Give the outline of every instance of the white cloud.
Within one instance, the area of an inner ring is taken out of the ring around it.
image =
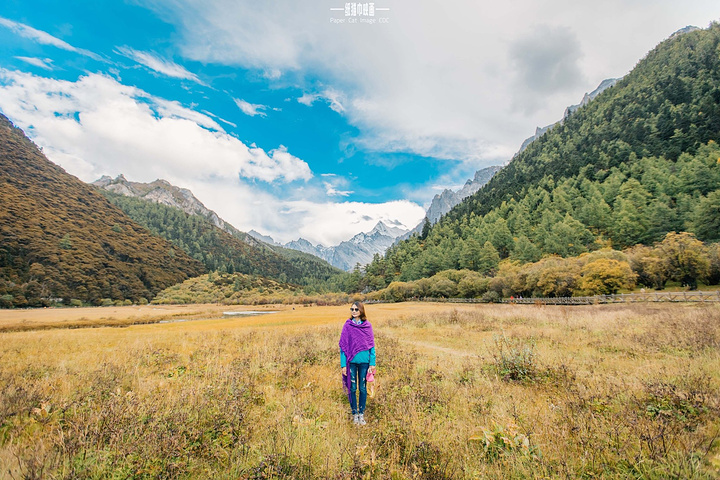
[[[16,56],[15,58],[20,60],[31,65],[48,70],[52,70],[53,68],[51,65],[53,60],[48,58],[43,59],[32,57]]]
[[[285,182],[310,179],[312,174],[307,163],[292,155],[282,146],[267,153],[258,147],[249,147],[224,131],[220,125],[208,116],[184,107],[178,103],[154,97],[139,89],[121,84],[107,76],[93,74],[82,77],[76,82],[54,80],[23,73],[0,70],[0,108],[43,147],[50,158],[84,180],[91,181],[106,173],[118,171],[141,181],[150,181],[171,172],[178,178],[223,179],[238,180],[238,176],[269,182]]]
[[[356,192],[348,189],[352,182],[347,178],[333,174],[324,173],[320,175],[323,177],[323,183],[325,190],[325,194],[330,197],[336,196],[346,197]]]
[[[296,78],[306,93],[296,100],[309,106],[325,95],[331,106],[361,131],[361,142],[366,149],[404,151],[469,161],[479,167],[509,159],[536,127],[548,125],[561,117],[565,107],[579,102],[585,92],[593,90],[604,78],[623,76],[658,42],[686,24],[704,26],[717,15],[717,0],[691,0],[682,3],[670,0],[628,2],[611,0],[600,9],[596,4],[563,0],[498,2],[416,0],[410,8],[392,4],[387,25],[334,25],[327,21],[332,13],[325,7],[305,8],[290,0],[267,2],[239,2],[235,0],[178,0],[170,6],[157,7],[182,35],[182,54],[194,60],[258,69],[283,71],[283,77]],[[568,76],[562,91],[526,89],[532,71],[544,76],[536,79],[542,85]],[[541,44],[522,43],[537,30],[538,23],[544,23],[547,32],[556,32],[547,39],[535,35]],[[544,46],[554,69],[542,71],[537,47]]]
[[[303,95],[297,99],[298,102],[302,104],[307,106],[311,106],[317,99],[320,96],[316,94],[303,93]]]
[[[92,52],[84,49],[77,48],[64,41],[45,32],[31,27],[27,25],[4,18],[0,16],[0,25],[6,27],[22,37],[27,38],[41,44],[50,45],[68,51],[80,54],[98,60],[103,60],[99,56]]]
[[[268,182],[271,182],[281,177],[287,182],[298,180],[308,180],[312,177],[312,173],[307,163],[290,154],[282,144],[279,148],[270,151],[268,156],[261,148],[251,148],[250,152],[252,156],[252,160],[245,163],[240,170],[240,174],[245,177],[254,178]]]
[[[321,95],[321,97],[327,100],[329,104],[330,108],[338,113],[342,113],[346,110],[342,103],[345,101],[344,95],[340,92],[331,88],[324,91]]]
[[[205,110],[200,111],[204,114],[217,119],[223,123],[224,123],[234,128],[237,128],[237,124],[234,123],[224,119],[206,110]]]
[[[235,103],[239,107],[241,111],[247,115],[252,116],[260,115],[261,116],[267,116],[262,110],[269,108],[265,105],[257,104],[252,104],[244,100],[240,99],[234,99]]]
[[[126,46],[116,48],[117,53],[133,60],[140,64],[157,72],[170,77],[190,80],[202,85],[205,85],[197,75],[187,70],[186,68],[171,61],[161,58],[155,54],[136,50]]]
[[[307,106],[312,106],[316,101],[323,100],[328,104],[330,108],[338,113],[342,113],[346,110],[342,103],[345,101],[345,96],[339,91],[332,88],[329,88],[320,93],[311,94],[306,92],[296,100],[300,103]]]
[[[278,69],[271,69],[263,72],[263,76],[268,79],[271,80],[277,80],[282,76],[282,72]]]
[[[293,229],[275,226],[265,230],[277,232],[272,235],[275,240],[283,243],[302,237],[316,244],[321,244],[327,246],[336,245],[362,231],[370,231],[380,220],[390,225],[399,222],[406,228],[413,228],[425,216],[425,210],[415,203],[403,200],[376,204],[357,202],[327,203],[317,203],[309,201],[287,202],[279,218],[293,226]]]
[[[353,191],[345,190],[337,190],[335,186],[328,182],[324,182],[324,184],[326,188],[326,195],[331,196],[348,196],[353,193],[355,193]]]

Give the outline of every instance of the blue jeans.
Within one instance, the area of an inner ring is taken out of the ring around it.
[[[363,414],[365,409],[367,396],[367,384],[366,377],[369,367],[369,363],[348,363],[348,372],[351,377],[350,402],[353,415],[354,414]],[[359,406],[356,397],[356,393],[359,385]]]

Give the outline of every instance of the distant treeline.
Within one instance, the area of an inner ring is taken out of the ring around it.
[[[261,276],[251,275],[212,272],[205,275],[189,279],[182,283],[173,286],[159,293],[152,302],[159,304],[176,304],[209,303],[256,305],[263,304],[303,304],[336,305],[349,302],[351,297],[346,294],[326,291],[318,292],[310,288],[281,283]]]
[[[720,281],[720,243],[705,245],[691,234],[671,232],[653,247],[638,245],[623,252],[606,248],[572,257],[547,256],[536,262],[525,263],[508,259],[502,261],[492,277],[469,269],[441,271],[428,278],[411,281],[392,281],[388,287],[367,294],[368,299],[400,301],[416,297],[441,297],[480,298],[489,302],[513,296],[543,297],[585,296],[617,293],[621,290],[631,290],[639,285],[662,290],[670,280],[688,288],[698,288],[698,281],[708,285],[717,285]],[[362,281],[358,271],[355,278]]]

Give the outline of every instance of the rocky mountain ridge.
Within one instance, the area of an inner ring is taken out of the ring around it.
[[[281,246],[314,255],[326,261],[336,267],[348,271],[353,270],[357,264],[364,265],[370,262],[376,254],[382,255],[395,241],[399,237],[408,233],[407,229],[396,227],[390,227],[380,220],[370,232],[361,232],[335,246],[315,245],[303,238],[296,239]],[[271,238],[253,230],[248,233],[259,240],[274,245],[279,245]]]
[[[514,158],[523,151],[534,141],[539,138],[550,129],[556,125],[560,124],[579,108],[586,105],[604,91],[609,88],[615,85],[622,78],[610,78],[602,81],[594,91],[587,93],[585,93],[580,103],[566,107],[562,119],[544,127],[537,127],[534,135],[523,141],[520,148],[513,157]]]
[[[217,227],[251,245],[257,247],[263,246],[253,237],[239,230],[218,216],[216,212],[209,209],[188,189],[175,186],[162,179],[147,183],[128,181],[122,173],[115,178],[105,175],[90,184],[98,188],[126,196],[139,198],[179,209],[190,215],[196,215],[204,217]]]
[[[493,175],[502,169],[502,166],[491,166],[477,171],[472,179],[467,180],[463,187],[457,191],[446,189],[442,192],[434,196],[426,213],[426,218],[430,221],[431,225],[436,223],[440,218],[458,204],[465,198],[475,193],[491,179]],[[401,236],[397,237],[397,240],[402,240],[407,238],[414,233],[421,233],[424,223],[424,219],[410,231]]]
[[[427,218],[432,226],[445,214],[465,199],[479,191],[503,166],[492,166],[477,171],[473,179],[469,179],[461,189],[457,191],[447,189],[433,198],[426,214]],[[602,81],[594,91],[585,94],[579,104],[567,106],[562,119],[544,127],[537,127],[534,135],[524,140],[520,148],[513,158],[522,152],[533,142],[553,127],[561,123],[579,108],[587,104],[605,90],[615,85],[620,78],[610,78]],[[424,224],[424,220],[408,233],[398,238],[398,240],[404,240],[414,233],[421,233]]]

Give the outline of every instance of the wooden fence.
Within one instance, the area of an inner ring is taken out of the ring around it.
[[[603,295],[580,297],[536,298],[510,298],[501,300],[504,303],[533,304],[576,305],[622,303],[657,302],[720,302],[720,291],[711,292],[703,291],[692,291],[688,292],[658,292]]]
[[[691,291],[689,292],[657,292],[603,295],[579,297],[555,297],[507,298],[500,300],[502,303],[513,304],[567,305],[582,305],[624,303],[657,302],[720,302],[720,291]],[[407,299],[407,301],[419,301],[453,303],[483,303],[482,298],[446,298],[424,297]],[[378,300],[371,300],[364,303],[388,303],[388,301]]]

